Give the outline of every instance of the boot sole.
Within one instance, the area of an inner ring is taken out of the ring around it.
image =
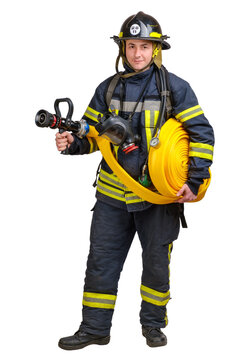
[[[149,347],[158,347],[167,345],[167,338],[165,341],[161,342],[151,342],[151,341],[147,339],[147,337],[143,332],[142,334],[146,339],[146,342]]]
[[[162,343],[158,342],[151,342],[147,340],[146,341],[147,345],[150,347],[158,347],[167,345],[167,341],[161,342]]]
[[[107,345],[110,341],[110,336],[105,337],[100,339],[93,340],[83,344],[75,346],[61,344],[59,341],[58,345],[61,349],[68,350],[76,350],[81,349],[85,347],[93,344],[100,345]]]

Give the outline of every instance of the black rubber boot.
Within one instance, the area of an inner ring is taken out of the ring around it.
[[[110,340],[110,336],[101,337],[100,335],[95,335],[86,333],[80,330],[78,330],[74,335],[67,337],[61,338],[59,341],[58,346],[63,349],[66,350],[75,350],[80,349],[92,344],[104,345],[108,344]]]
[[[163,346],[167,344],[167,339],[166,335],[162,332],[160,328],[154,328],[142,326],[142,333],[143,335],[146,339],[147,345],[151,347],[156,347]]]

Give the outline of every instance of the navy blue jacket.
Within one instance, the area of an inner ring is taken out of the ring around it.
[[[119,115],[125,118],[132,112],[139,96],[145,85],[147,80],[151,77],[151,81],[138,105],[132,120],[133,131],[141,136],[141,142],[138,149],[126,155],[120,148],[114,147],[118,161],[125,169],[129,173],[135,178],[137,178],[146,159],[149,149],[149,145],[158,116],[160,107],[160,100],[154,73],[156,65],[152,65],[151,68],[142,73],[137,74],[132,77],[124,79],[124,93],[121,109],[120,92],[120,81],[116,87],[110,103]],[[212,128],[205,116],[202,109],[199,104],[196,96],[188,83],[182,79],[169,72],[169,81],[172,98],[172,113],[175,118],[182,123],[189,135],[190,142],[189,161],[189,170],[187,184],[196,195],[200,185],[205,178],[209,178],[209,168],[212,162],[213,154],[214,136]],[[110,204],[132,211],[143,210],[151,205],[126,188],[110,169],[103,159],[97,185],[97,198]],[[98,86],[92,99],[83,117],[91,125],[95,125],[99,114],[105,113],[108,109],[106,102],[106,92],[112,76],[104,81]],[[86,138],[80,139],[74,135],[75,140],[69,150],[70,154],[87,154],[98,150],[95,140]]]

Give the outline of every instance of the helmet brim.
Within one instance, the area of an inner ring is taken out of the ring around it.
[[[160,38],[150,37],[152,38],[146,37],[122,37],[114,36],[110,38],[113,38],[115,42],[119,45],[119,43],[123,40],[145,40],[157,42],[161,43],[162,47],[162,50],[167,50],[171,48],[171,46],[167,41],[159,39]]]

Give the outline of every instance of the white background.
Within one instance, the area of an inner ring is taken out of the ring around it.
[[[236,1],[204,0],[200,2],[187,0],[149,1],[113,1],[41,0],[2,1],[0,17],[1,43],[1,109],[1,236],[0,269],[1,278],[0,335],[1,342],[0,353],[1,359],[78,359],[81,355],[93,359],[110,359],[127,356],[132,349],[136,358],[157,357],[167,359],[203,359],[220,358],[239,359],[239,233],[239,174],[239,12]],[[153,349],[147,347],[141,333],[138,317],[140,304],[141,250],[137,237],[128,256],[119,285],[119,294],[116,306],[110,344],[104,347],[93,346],[74,352],[66,352],[57,347],[59,337],[70,335],[77,330],[81,319],[81,303],[84,275],[89,243],[88,237],[95,191],[92,186],[100,157],[98,153],[81,157],[65,157],[56,151],[54,130],[37,128],[34,121],[36,112],[42,108],[52,112],[54,100],[61,97],[70,97],[75,105],[73,120],[79,120],[88,104],[97,85],[115,72],[115,60],[118,51],[110,36],[118,34],[122,23],[126,18],[140,10],[157,17],[164,33],[170,36],[171,50],[163,53],[163,61],[168,70],[190,82],[207,117],[215,129],[216,142],[212,184],[202,202],[186,205],[186,215],[189,226],[187,230],[183,229],[174,247],[171,270],[171,300],[168,306],[169,324],[165,331],[168,337],[168,347]]]

